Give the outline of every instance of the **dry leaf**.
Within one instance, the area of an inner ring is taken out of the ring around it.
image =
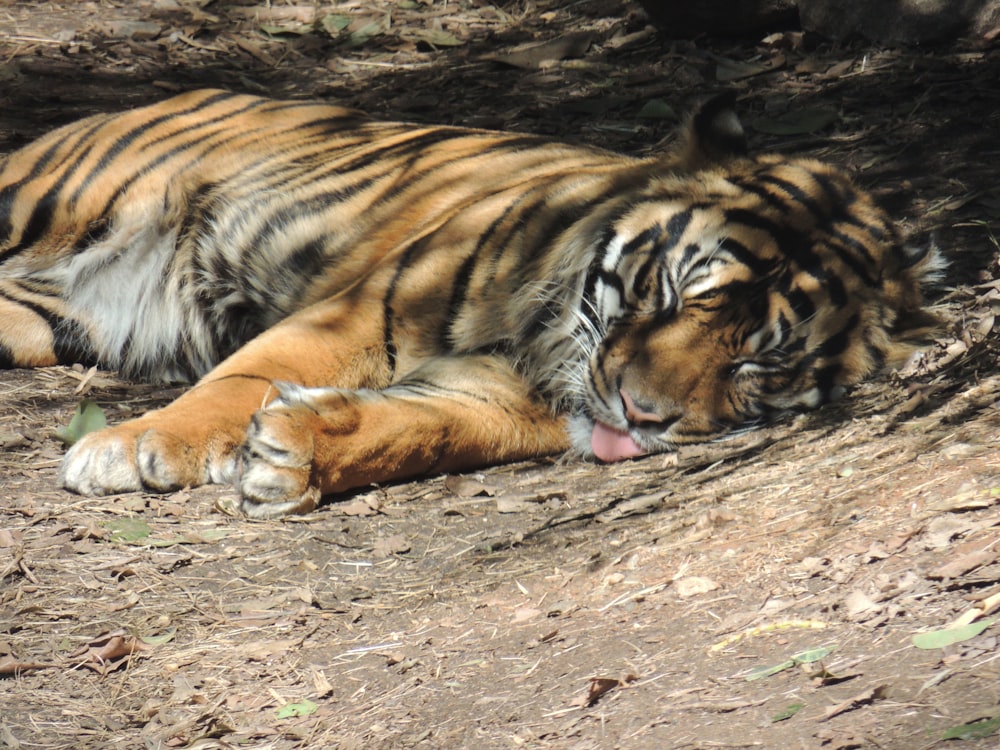
[[[709,592],[719,588],[719,584],[708,578],[695,576],[688,576],[674,581],[675,592],[682,598],[688,597]]]
[[[840,714],[869,704],[884,697],[887,691],[888,685],[880,685],[862,692],[834,706],[829,707],[819,719],[819,721],[825,721]]]
[[[402,534],[396,534],[388,537],[380,537],[375,541],[373,552],[376,557],[385,558],[395,554],[402,554],[410,551],[411,545]]]
[[[858,589],[848,594],[845,600],[845,606],[849,615],[852,619],[857,619],[861,616],[865,615],[872,614],[878,611],[879,607],[868,595]]]
[[[497,494],[497,488],[487,484],[480,480],[472,477],[464,476],[446,476],[444,483],[446,488],[453,494],[459,497],[494,496]]]
[[[577,698],[571,701],[571,705],[587,708],[595,704],[600,698],[613,689],[626,686],[638,678],[631,674],[622,679],[597,677],[591,678],[590,684],[586,695]]]
[[[501,495],[496,502],[498,512],[505,513],[526,512],[544,504],[553,502],[557,503],[566,501],[568,497],[566,493],[561,491],[527,494]]]
[[[583,56],[590,47],[592,36],[591,32],[579,32],[565,35],[556,39],[543,42],[520,45],[504,52],[484,56],[483,59],[501,63],[515,67],[527,69],[535,69],[543,67],[547,63],[562,60],[568,58]]]
[[[524,496],[502,496],[497,499],[497,511],[502,514],[511,513],[518,513],[527,511],[532,508],[532,503],[526,500]]]
[[[805,557],[798,565],[799,575],[808,578],[818,575],[828,567],[830,561],[826,558],[820,557]]]
[[[52,663],[34,662],[21,662],[11,656],[0,657],[0,676],[7,677],[16,676],[27,671],[56,667],[57,665]]]
[[[511,621],[516,624],[528,621],[542,615],[541,611],[537,609],[528,607],[520,607],[515,610]]]
[[[153,648],[123,631],[118,631],[99,637],[80,649],[70,654],[69,658],[77,664],[91,669],[103,675],[107,674],[125,665],[133,654],[142,651],[147,651]]]
[[[776,70],[784,66],[786,58],[779,54],[766,61],[760,62],[744,62],[719,57],[716,69],[716,77],[719,82],[726,83],[751,77]]]
[[[928,511],[957,512],[987,508],[1000,502],[1000,487],[988,487],[960,492],[949,498],[929,504]]]
[[[991,523],[987,520],[979,520],[964,516],[939,516],[934,518],[928,523],[927,528],[922,540],[924,547],[929,550],[943,549],[952,546],[954,540],[965,537],[976,531],[989,527]]]
[[[357,498],[349,502],[337,506],[338,510],[345,515],[352,516],[368,516],[375,515],[380,511],[381,503],[376,497],[366,497],[364,498]]]
[[[268,67],[272,67],[277,65],[277,61],[259,44],[251,40],[240,37],[236,37],[235,42],[238,47],[249,54]]]
[[[328,696],[334,691],[334,687],[329,681],[324,672],[320,669],[316,668],[312,668],[313,687],[316,697],[323,698]]]
[[[11,432],[0,433],[0,449],[7,450],[28,446],[30,441],[22,434]]]
[[[854,60],[846,60],[835,64],[826,71],[826,76],[830,78],[838,78],[843,76],[850,72],[855,66]]]
[[[267,661],[284,654],[289,650],[301,644],[301,639],[280,639],[271,641],[254,641],[241,646],[240,650],[247,659],[251,661]]]
[[[814,735],[816,739],[820,740],[820,746],[825,750],[858,750],[870,746],[870,744],[867,737],[859,737],[850,731],[829,729],[824,729],[819,731]]]
[[[927,575],[928,578],[936,580],[957,578],[977,568],[992,564],[1000,555],[999,551],[979,550],[946,563]]]

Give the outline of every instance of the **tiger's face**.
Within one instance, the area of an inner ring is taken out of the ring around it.
[[[674,177],[652,188],[623,211],[609,235],[616,238],[598,254],[590,273],[584,304],[599,331],[582,377],[584,405],[570,427],[577,449],[607,462],[716,438],[737,427],[756,423],[779,411],[815,407],[838,396],[846,386],[888,363],[897,364],[911,350],[902,329],[926,332],[930,317],[920,312],[920,284],[933,261],[933,253],[903,249],[888,216],[840,172],[822,163],[764,158],[735,160],[697,175],[697,186]]]

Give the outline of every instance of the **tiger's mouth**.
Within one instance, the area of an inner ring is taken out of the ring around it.
[[[590,446],[595,457],[601,461],[609,463],[644,455],[649,452],[638,444],[629,432],[617,429],[595,420],[591,435]]]

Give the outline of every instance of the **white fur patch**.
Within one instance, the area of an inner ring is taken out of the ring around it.
[[[172,363],[184,325],[184,302],[176,281],[170,274],[169,265],[174,255],[176,231],[164,233],[155,222],[129,222],[116,228],[104,239],[41,275],[63,286],[67,309],[72,317],[84,322],[99,358],[109,366],[162,379],[183,379],[186,373]]]
[[[582,414],[578,414],[568,417],[566,425],[567,433],[570,439],[573,452],[587,459],[593,459],[594,455],[591,445],[591,439],[594,428],[594,421]]]

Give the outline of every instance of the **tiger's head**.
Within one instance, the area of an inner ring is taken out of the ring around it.
[[[906,248],[887,214],[840,170],[811,159],[747,156],[743,131],[727,97],[710,101],[691,119],[686,147],[654,178],[615,209],[585,280],[583,311],[597,335],[582,377],[584,406],[570,422],[574,443],[581,452],[609,461],[710,440],[738,426],[757,423],[773,413],[819,406],[879,367],[900,364],[933,329],[935,320],[922,309],[922,287],[942,266],[935,250]]]

